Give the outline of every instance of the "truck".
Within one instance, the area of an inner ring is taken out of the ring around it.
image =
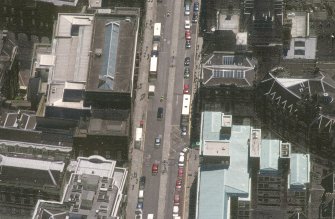
[[[153,40],[156,41],[160,41],[161,33],[161,23],[155,23],[154,26],[154,31]]]
[[[150,62],[150,76],[155,77],[157,76],[157,71],[158,61],[158,57],[156,56],[152,56]]]
[[[141,148],[142,140],[142,133],[143,129],[141,128],[136,128],[135,139],[135,148],[139,149]]]

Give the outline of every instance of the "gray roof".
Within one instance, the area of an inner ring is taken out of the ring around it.
[[[138,28],[136,16],[123,16],[115,14],[117,15],[95,15],[92,45],[92,52],[86,90],[112,91],[117,92],[131,92],[132,87],[133,67],[135,49],[135,44],[137,37],[136,33]],[[125,18],[131,18],[130,22]]]
[[[44,212],[60,213],[62,216],[65,211],[69,215],[76,217],[94,218],[94,217],[110,219],[118,216],[119,208],[122,199],[122,195],[127,175],[127,170],[123,168],[119,168],[115,167],[116,161],[108,160],[96,155],[86,158],[82,157],[78,157],[77,162],[77,166],[64,190],[64,195],[61,202],[43,201],[39,201],[36,206],[33,218],[36,219],[44,219],[43,216]]]
[[[256,73],[254,69],[256,65],[256,61],[247,57],[243,55],[238,54],[229,52],[214,52],[205,62],[202,66],[203,75],[202,76],[204,86],[210,86],[227,85],[234,84],[238,86],[252,86],[255,78]]]

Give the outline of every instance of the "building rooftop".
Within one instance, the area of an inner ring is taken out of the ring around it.
[[[58,212],[62,218],[64,214],[76,217],[94,218],[94,217],[110,219],[114,218],[118,216],[119,206],[122,199],[122,194],[127,174],[127,170],[123,168],[115,168],[116,161],[108,160],[96,155],[86,158],[82,157],[78,157],[76,170],[71,176],[69,182],[66,187],[61,202],[44,201],[40,200],[37,204],[33,216],[34,219],[44,219],[43,215]]]
[[[302,154],[292,153],[291,156],[290,166],[289,183],[289,188],[292,189],[298,188],[302,189],[306,189],[306,184],[310,183],[310,156],[307,154]]]
[[[287,18],[292,21],[291,34],[292,38],[301,37],[305,37],[309,36],[309,13],[303,12],[299,12],[294,11],[290,12],[287,12]]]
[[[40,160],[20,158],[14,157],[8,157],[0,154],[0,164],[1,168],[0,181],[7,183],[20,183],[21,185],[32,184],[36,186],[43,186],[48,185],[55,186],[59,187],[61,183],[60,178],[65,166],[65,163],[61,161],[56,161],[56,162]]]
[[[247,57],[230,52],[214,52],[205,62],[202,66],[202,74],[203,82],[205,86],[217,86],[223,84],[227,85],[234,84],[238,86],[252,86],[256,74],[254,70],[256,65],[256,61]]]
[[[250,139],[250,157],[260,157],[261,141],[261,129],[252,129]]]
[[[78,0],[35,0],[37,1],[46,2],[54,4],[56,6],[64,6],[62,5],[71,6],[76,6],[78,2]]]
[[[228,218],[229,204],[228,196],[236,196],[247,199],[249,196],[249,185],[250,181],[248,170],[248,148],[247,143],[251,133],[251,127],[248,125],[232,125],[231,130],[231,135],[229,141],[223,140],[220,141],[220,135],[222,112],[203,112],[202,117],[202,122],[201,149],[200,153],[204,156],[207,151],[208,143],[214,141],[213,146],[223,147],[218,143],[221,142],[225,146],[227,146],[227,142],[229,142],[229,150],[230,162],[229,166],[225,168],[223,167],[212,166],[209,164],[201,167],[199,176],[198,199],[197,207],[198,213],[198,218]],[[213,152],[213,150],[208,151]]]
[[[93,38],[91,46],[92,52],[90,62],[89,72],[86,89],[90,91],[100,91],[127,92],[131,92],[132,89],[134,65],[134,56],[136,48],[137,38],[138,20],[137,16],[122,15],[114,14],[105,15],[96,15],[94,21]]]
[[[261,151],[260,164],[260,168],[261,172],[274,172],[278,171],[278,163],[280,147],[281,141],[277,139],[262,139],[261,144]]]
[[[230,30],[234,32],[236,35],[239,31],[239,22],[240,16],[235,14],[231,15],[223,14],[219,14],[218,21],[218,30]]]
[[[203,155],[206,156],[229,156],[229,146],[230,142],[228,141],[206,141],[204,142],[203,151]]]

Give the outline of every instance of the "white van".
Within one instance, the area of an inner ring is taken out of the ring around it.
[[[179,167],[183,167],[184,165],[185,158],[184,154],[180,154],[179,159],[178,165]]]
[[[147,219],[154,219],[154,214],[148,214],[147,217]]]
[[[144,200],[144,190],[139,190],[138,198],[138,202],[143,202]]]

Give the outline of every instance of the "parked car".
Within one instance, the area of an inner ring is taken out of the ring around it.
[[[180,195],[179,194],[175,194],[174,197],[174,205],[179,206],[180,202]]]
[[[185,157],[183,152],[179,157],[178,165],[179,167],[183,167],[184,165]]]
[[[179,215],[179,206],[173,206],[173,217],[178,217]]]
[[[188,67],[187,66],[184,70],[184,78],[189,78],[190,74],[190,68]]]
[[[187,40],[191,40],[191,31],[189,30],[185,30],[185,39]]]
[[[198,13],[194,12],[192,18],[192,23],[197,23],[198,21]]]
[[[143,202],[139,202],[138,204],[137,202],[137,206],[136,209],[144,210],[143,209]]]
[[[182,152],[185,154],[186,153],[190,150],[188,149],[190,148],[187,147],[183,148]]]
[[[158,135],[155,139],[154,145],[156,148],[160,147],[161,143],[161,137],[159,136]]]
[[[189,94],[189,85],[188,84],[184,84],[183,93],[185,94]]]
[[[157,164],[156,162],[152,164],[152,174],[155,175],[158,173],[158,165],[159,167],[158,162]]]
[[[178,178],[181,179],[183,177],[184,171],[183,167],[179,167],[178,170]]]
[[[186,16],[190,15],[190,11],[191,9],[190,8],[191,6],[189,2],[185,3],[184,13]]]
[[[193,8],[194,12],[198,12],[199,10],[199,2],[194,2],[194,7]]]
[[[184,62],[184,66],[189,66],[190,64],[190,57],[185,57]]]
[[[157,120],[162,120],[163,118],[163,108],[161,107],[159,107],[157,111]]]
[[[191,24],[190,20],[185,20],[185,29],[190,29],[191,28]]]
[[[139,189],[142,190],[143,190],[145,186],[146,178],[145,176],[141,176],[139,182]]]
[[[185,44],[185,48],[188,48],[186,49],[191,48],[191,41],[190,40],[186,40]]]
[[[181,126],[181,134],[182,136],[186,136],[187,134],[187,127],[185,126]]]
[[[176,181],[176,185],[175,188],[177,191],[181,190],[182,184],[182,180],[181,179],[177,179]]]

